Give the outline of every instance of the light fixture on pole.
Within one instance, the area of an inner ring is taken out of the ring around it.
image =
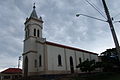
[[[107,20],[106,21],[98,18],[87,15],[83,14],[76,14],[76,17],[79,17],[80,15],[84,16],[95,19],[100,21],[107,22],[108,22],[110,27],[113,38],[117,52],[119,60],[120,62],[120,49],[118,40],[116,35],[112,21],[113,19],[114,21],[113,16],[111,19],[111,17],[108,10],[105,0],[102,0],[104,8],[107,18]],[[116,21],[116,22],[120,22],[120,21]],[[88,2],[90,1],[85,0]]]

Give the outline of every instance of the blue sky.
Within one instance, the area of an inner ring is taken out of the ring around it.
[[[49,41],[58,43],[66,45],[75,47],[93,52],[100,53],[104,51],[109,48],[113,48],[115,46],[114,45],[111,33],[109,27],[108,23],[103,22],[88,18],[83,16],[77,17],[76,18],[76,13],[81,13],[99,18],[104,20],[106,19],[102,16],[92,7],[84,0],[0,0],[0,50],[0,71],[6,68],[11,67],[17,67],[18,57],[22,55],[23,51],[24,30],[24,24],[26,17],[29,17],[32,11],[33,4],[35,1],[36,5],[37,16],[42,16],[44,22],[43,31],[43,37],[47,39]],[[120,12],[120,0],[106,0],[107,5],[108,5],[111,16],[114,17],[114,20],[120,20],[120,15],[118,15]],[[106,17],[101,0],[88,0],[91,2],[96,5],[104,16]],[[120,43],[120,30],[119,32],[120,27],[120,23],[114,23],[115,30],[119,41]]]

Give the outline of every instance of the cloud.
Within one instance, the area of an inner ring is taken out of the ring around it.
[[[83,16],[77,17],[75,17],[76,13],[81,13],[99,18],[105,20],[103,16],[102,16],[84,0],[33,0],[1,0],[0,3],[0,11],[1,9],[0,16],[0,43],[0,56],[1,60],[0,61],[1,67],[0,65],[0,70],[4,68],[17,66],[17,62],[18,58],[23,52],[24,29],[24,26],[25,18],[30,16],[30,15],[32,11],[32,7],[34,2],[36,3],[36,9],[38,16],[42,16],[43,20],[44,20],[43,33],[43,37],[46,37],[48,41],[56,42],[62,44],[76,47],[90,51],[96,52],[98,53],[102,52],[106,49],[114,47],[114,45],[111,33],[109,27],[108,23],[103,22],[88,18]],[[112,17],[113,17],[119,13],[120,13],[119,8],[120,0],[115,0],[117,1],[106,1],[110,11]],[[100,10],[104,16],[106,16],[102,5],[101,0],[88,0],[90,1],[96,5]],[[120,32],[119,30],[120,26],[119,22],[114,24],[118,39],[120,42]],[[118,20],[119,20],[120,16],[118,16],[113,19]]]
[[[1,58],[0,62],[1,66],[0,64],[0,69],[11,67],[16,67],[17,65],[18,56],[20,56],[22,52],[22,48],[23,42],[22,44],[23,38],[24,32],[23,34],[24,26],[20,23],[24,23],[24,19],[23,17],[25,16],[23,12],[17,7],[15,6],[14,1],[15,0],[8,1],[10,0],[8,0],[0,2],[1,6],[0,4],[0,9],[2,10],[0,14],[0,20],[1,18],[0,23],[1,27],[0,30],[1,34],[0,35],[1,39],[0,37],[0,52],[1,50],[0,55],[0,60]]]

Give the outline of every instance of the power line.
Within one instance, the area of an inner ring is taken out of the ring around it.
[[[94,6],[92,2],[91,4],[88,0],[84,0],[86,1],[96,10],[100,15],[101,13],[101,17],[102,15],[106,20],[106,18],[99,10],[101,9],[98,10],[96,6],[95,5]]]
[[[102,13],[104,12],[101,10],[99,9],[101,8],[99,8],[90,0],[91,1],[91,5],[92,3],[98,10],[99,11],[101,12],[101,16],[102,14],[104,18],[107,19]],[[101,0],[99,0],[99,1],[100,1]]]
[[[92,2],[91,3],[88,0],[86,0],[94,9],[97,10],[97,12],[102,15],[106,19],[106,17],[100,12],[101,10],[100,9],[98,10],[98,8],[95,6],[95,4],[93,4]],[[99,10],[100,10],[100,11]]]

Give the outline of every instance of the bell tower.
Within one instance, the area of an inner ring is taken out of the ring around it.
[[[38,71],[37,65],[38,61],[37,58],[38,53],[37,49],[38,51],[37,47],[38,47],[37,41],[40,40],[38,41],[42,41],[45,39],[43,38],[42,37],[43,22],[42,17],[40,17],[38,18],[35,8],[36,8],[35,6],[35,2],[33,8],[33,9],[31,14],[29,18],[26,18],[26,20],[24,24],[25,24],[25,36],[24,43],[23,58],[23,69],[24,77],[31,75],[34,75],[31,73],[34,73]]]
[[[26,18],[25,25],[25,39],[28,39],[30,37],[37,37],[42,38],[42,34],[43,24],[42,17],[40,17],[38,18],[35,8],[36,8],[34,3],[32,14],[31,12],[31,14],[29,18]]]

